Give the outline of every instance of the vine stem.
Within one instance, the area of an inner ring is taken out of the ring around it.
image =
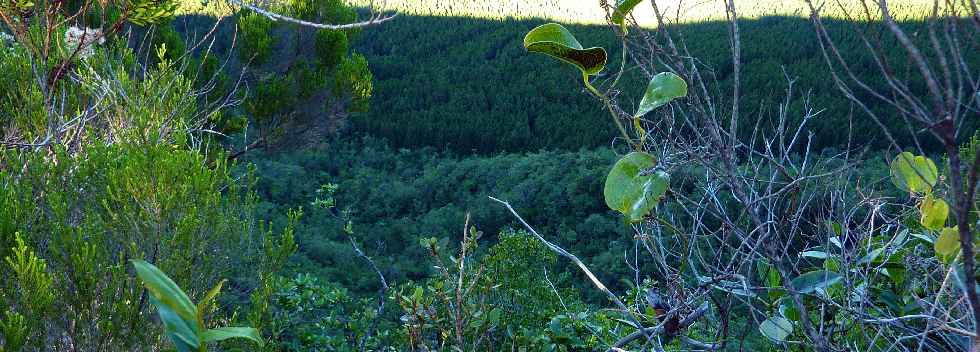
[[[619,121],[618,115],[613,107],[612,103],[608,97],[604,94],[603,94],[590,83],[588,74],[583,72],[583,81],[586,88],[594,95],[601,100],[609,112],[612,119],[622,136],[632,145],[635,150],[639,151],[641,146],[641,145],[632,139],[629,135],[621,121]]]

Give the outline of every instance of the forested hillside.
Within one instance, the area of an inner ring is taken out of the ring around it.
[[[490,19],[455,16],[407,16],[381,28],[366,32],[355,48],[367,57],[375,76],[375,98],[371,111],[351,119],[358,130],[388,139],[400,147],[443,146],[462,153],[519,152],[558,148],[568,150],[609,146],[616,129],[601,116],[601,108],[578,83],[579,77],[564,67],[541,65],[547,59],[528,55],[521,45],[522,35],[545,20],[504,18]],[[790,78],[805,83],[808,100],[792,102],[790,116],[801,116],[805,103],[822,112],[808,124],[815,136],[813,147],[819,151],[829,147],[831,152],[845,148],[855,133],[878,133],[878,125],[858,112],[833,85],[810,20],[800,16],[777,15],[741,20],[740,27],[742,38],[742,107],[749,116],[776,110]],[[726,22],[720,21],[690,21],[672,27],[677,41],[682,39],[691,56],[706,65],[707,73],[720,87],[732,85],[733,76]],[[840,46],[864,80],[880,83],[873,59],[863,54],[865,46],[853,31],[864,25],[851,21],[827,19],[828,30],[840,36]],[[569,25],[581,42],[607,48],[611,62],[617,62],[622,52],[615,34],[602,25]],[[626,107],[634,107],[647,79],[636,67],[629,67],[619,87],[619,101]],[[885,119],[887,126],[905,123],[901,118],[888,113],[885,107],[873,106]],[[884,138],[866,138],[860,143],[878,149],[886,146]],[[922,22],[907,22],[908,31],[918,33],[927,30]],[[607,83],[617,68],[614,64],[611,70],[597,76],[597,84]],[[900,50],[891,42],[882,45],[897,62]],[[973,64],[980,63],[980,52],[966,52],[964,59]],[[976,129],[980,124],[975,118],[963,128]],[[909,131],[898,131],[900,139],[909,140]],[[753,125],[744,125],[741,132],[748,136]],[[924,86],[916,85],[914,91],[923,91]],[[920,138],[929,133],[918,131]]]

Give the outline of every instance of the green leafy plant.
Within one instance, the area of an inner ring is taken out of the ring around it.
[[[599,47],[584,48],[569,30],[560,24],[554,23],[549,23],[537,27],[528,32],[524,38],[523,44],[526,50],[547,55],[576,67],[582,71],[584,78],[588,84],[588,76],[597,74],[604,69],[607,59],[606,49]]]
[[[909,152],[902,152],[894,158],[890,165],[892,180],[895,185],[901,189],[909,192],[918,193],[922,193],[930,191],[937,181],[938,174],[938,170],[934,162],[930,159],[924,156],[915,155]]]
[[[256,329],[249,327],[222,327],[207,329],[204,320],[204,314],[220,292],[223,281],[210,290],[206,296],[195,306],[185,292],[172,280],[155,266],[142,260],[133,260],[132,263],[136,271],[137,276],[141,279],[150,295],[150,301],[157,309],[161,320],[165,326],[166,332],[179,352],[206,351],[206,344],[233,338],[244,338],[254,342],[260,346],[264,346],[264,341]]]
[[[657,162],[656,158],[649,154],[640,152],[633,152],[618,160],[609,173],[606,179],[603,193],[607,206],[624,214],[630,222],[639,222],[646,218],[655,207],[668,188],[669,178],[667,174],[661,170],[656,170]]]

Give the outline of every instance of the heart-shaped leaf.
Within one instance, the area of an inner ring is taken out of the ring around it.
[[[583,48],[576,38],[562,25],[555,23],[549,23],[537,27],[528,32],[524,39],[524,46],[528,51],[544,54],[578,67],[585,75],[595,75],[603,69],[607,60],[607,55],[605,50],[599,47]]]
[[[840,275],[836,273],[824,270],[817,270],[805,273],[791,280],[791,284],[794,290],[805,294],[812,293],[819,289],[824,289],[840,281],[841,279]]]
[[[688,92],[688,85],[681,77],[671,72],[664,72],[656,75],[651,79],[642,98],[637,112],[633,117],[639,117],[670,102],[676,98],[685,97]]]
[[[938,176],[938,170],[934,162],[930,159],[923,156],[917,156],[909,152],[903,152],[894,158],[890,165],[891,172],[893,183],[901,189],[910,192],[921,193],[929,191],[936,183]]]
[[[932,230],[938,230],[943,228],[948,217],[949,211],[949,206],[942,198],[937,198],[930,194],[927,194],[921,202],[920,207],[921,218],[920,219],[920,223],[925,227]]]
[[[665,172],[653,170],[657,163],[656,158],[649,154],[641,152],[633,152],[618,160],[606,178],[604,189],[604,196],[607,207],[625,214],[630,222],[639,222],[646,218],[667,190],[669,178]]]
[[[945,263],[950,263],[960,253],[960,238],[957,226],[952,228],[944,228],[934,243],[934,249],[938,258]]]
[[[619,25],[625,29],[625,17],[643,0],[619,0],[617,4],[611,19],[612,22]]]
[[[203,333],[203,340],[206,342],[210,342],[219,341],[232,338],[242,338],[250,340],[256,343],[260,346],[264,346],[265,343],[257,329],[249,327],[219,327],[221,328],[209,329]]]
[[[759,327],[760,332],[765,336],[778,343],[786,342],[787,337],[793,332],[793,325],[789,320],[783,317],[770,317],[764,321]]]

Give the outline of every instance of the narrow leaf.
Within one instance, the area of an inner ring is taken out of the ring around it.
[[[242,338],[250,340],[259,345],[260,347],[265,345],[265,343],[257,329],[249,327],[219,327],[221,328],[210,329],[204,332],[202,337],[205,342],[209,342],[220,341],[232,338]]]
[[[164,305],[170,309],[178,316],[196,329],[197,311],[195,306],[183,290],[164,273],[155,266],[142,260],[132,260],[137,275],[143,282],[145,286],[152,296],[162,305]]]
[[[819,289],[823,289],[840,281],[841,279],[840,275],[836,273],[824,270],[817,270],[802,274],[791,281],[793,288],[797,291],[805,294],[812,293]]]

